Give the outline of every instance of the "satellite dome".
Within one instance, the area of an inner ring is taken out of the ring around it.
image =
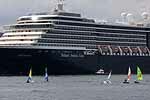
[[[149,13],[145,12],[144,12],[140,15],[144,18],[142,19],[148,19],[149,15]]]
[[[128,14],[124,12],[122,13],[121,14],[122,17],[126,17],[127,15]]]
[[[130,13],[129,14],[128,12],[127,17],[132,17],[134,15]]]

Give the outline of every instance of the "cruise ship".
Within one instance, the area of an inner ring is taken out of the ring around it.
[[[43,74],[45,67],[48,67],[48,73],[51,74],[95,74],[99,69],[103,69],[106,73],[111,70],[116,74],[122,74],[126,73],[128,67],[130,66],[134,73],[136,66],[140,66],[144,74],[145,73],[150,73],[150,28],[146,27],[125,25],[107,24],[97,23],[94,19],[86,18],[82,17],[81,14],[68,12],[63,9],[63,2],[59,1],[57,5],[53,12],[49,13],[40,13],[32,14],[25,16],[19,17],[16,24],[6,25],[4,27],[4,33],[0,38],[0,75],[26,75],[32,66],[33,73],[38,75]]]

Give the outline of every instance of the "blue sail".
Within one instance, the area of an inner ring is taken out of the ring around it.
[[[45,69],[45,78],[44,76],[45,81],[49,82],[48,81],[48,78],[47,67]]]

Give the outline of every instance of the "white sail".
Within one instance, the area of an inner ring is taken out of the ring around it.
[[[131,80],[131,68],[129,66],[128,73],[127,79],[128,81]]]
[[[111,78],[111,74],[112,72],[111,70],[107,78],[109,80]]]
[[[45,69],[45,78],[44,76],[45,81],[49,82],[48,81],[48,77],[47,66]]]
[[[112,71],[111,70],[106,80],[103,81],[104,84],[111,84],[111,81],[110,80]]]

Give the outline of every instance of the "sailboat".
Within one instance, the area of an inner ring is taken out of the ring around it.
[[[125,79],[123,83],[125,83],[129,84],[129,82],[131,79],[131,68],[129,66],[128,72],[127,79]]]
[[[111,84],[110,77],[111,79],[112,72],[111,70],[106,80],[103,81],[104,84]]]
[[[45,69],[45,78],[44,76],[45,81],[49,82],[48,81],[48,77],[47,66]]]
[[[134,83],[140,83],[138,82],[143,80],[143,76],[141,71],[139,67],[137,65],[137,80],[134,81]]]
[[[27,83],[33,83],[34,81],[32,79],[32,69],[31,67],[29,74],[27,81]]]

